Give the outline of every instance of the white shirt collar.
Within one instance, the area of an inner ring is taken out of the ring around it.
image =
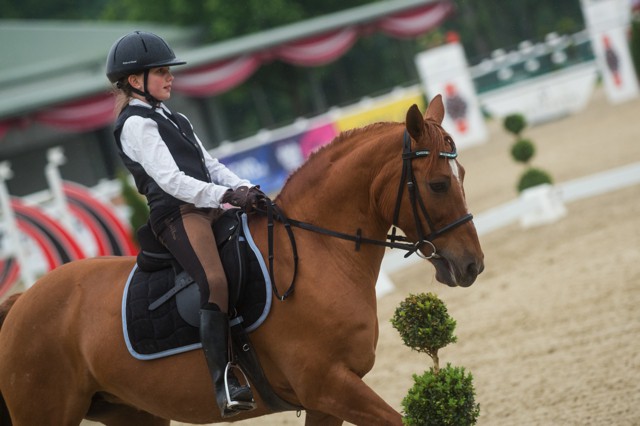
[[[136,98],[132,98],[129,102],[129,105],[134,106],[140,106],[148,108],[152,108],[151,105],[141,100]],[[165,103],[160,103],[159,107],[155,109],[157,110],[155,111],[161,112],[167,119],[171,112],[164,104]]]

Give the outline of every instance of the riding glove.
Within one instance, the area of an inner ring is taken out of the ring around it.
[[[260,202],[267,199],[267,196],[256,186],[249,188],[246,186],[241,186],[234,190],[230,189],[225,192],[221,200],[222,203],[227,203],[235,207],[243,208],[248,213],[253,212]]]

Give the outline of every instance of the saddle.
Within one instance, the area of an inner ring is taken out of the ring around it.
[[[138,359],[145,360],[155,359],[201,348],[198,329],[200,301],[199,287],[162,244],[156,239],[147,223],[136,231],[141,248],[124,289],[122,313],[125,342],[131,355]],[[234,209],[225,212],[214,224],[214,234],[229,286],[229,308],[233,355],[232,360],[238,363],[254,385],[267,405],[273,412],[299,410],[276,395],[265,377],[248,335],[260,326],[269,314],[272,299],[271,282],[262,256],[249,231],[247,215],[240,210]]]

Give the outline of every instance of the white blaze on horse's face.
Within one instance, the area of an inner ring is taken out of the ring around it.
[[[453,159],[449,159],[449,164],[453,175],[456,179],[460,188],[461,192],[463,189],[463,184],[460,172],[459,166],[457,160]],[[468,207],[466,201],[466,196],[465,198],[463,194],[462,200],[463,199],[465,209],[468,213]]]
[[[449,162],[450,167],[454,176],[455,176],[458,181],[459,184],[462,185],[462,183],[460,179],[459,169],[456,161],[454,160],[456,159],[450,159]]]

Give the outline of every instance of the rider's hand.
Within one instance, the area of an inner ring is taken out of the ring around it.
[[[241,186],[234,190],[230,189],[226,191],[221,200],[222,204],[227,203],[235,207],[243,208],[248,213],[254,211],[260,201],[267,199],[266,195],[256,186],[249,188],[246,186]]]

